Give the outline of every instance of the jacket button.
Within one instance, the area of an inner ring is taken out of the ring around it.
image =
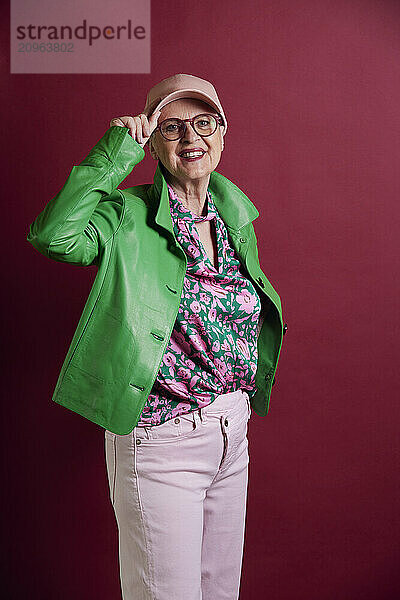
[[[271,374],[269,373],[268,372],[265,376],[265,380],[269,381],[270,379],[271,381]]]
[[[261,277],[260,276],[257,280],[257,282],[260,286],[260,287],[264,288],[264,283]]]
[[[246,242],[246,238],[241,237],[240,239],[240,243],[245,243]]]
[[[285,334],[288,328],[287,324],[285,323],[283,327],[283,335]]]

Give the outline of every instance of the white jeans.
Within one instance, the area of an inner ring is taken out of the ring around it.
[[[247,392],[240,390],[218,396],[209,406],[169,420],[158,426],[135,427],[129,435],[117,435],[105,430],[106,460],[111,501],[114,509],[119,531],[119,553],[120,575],[123,600],[237,600],[239,596],[246,513],[249,454],[248,450],[247,425],[252,411]]]

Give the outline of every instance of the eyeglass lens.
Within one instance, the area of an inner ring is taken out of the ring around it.
[[[217,119],[211,115],[198,115],[193,122],[193,126],[196,132],[197,133],[202,136],[207,136],[213,134],[217,126]],[[172,140],[176,140],[183,136],[185,123],[179,119],[167,119],[162,123],[161,132],[165,138]]]

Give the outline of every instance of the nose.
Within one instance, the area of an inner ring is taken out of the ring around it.
[[[187,122],[185,123],[186,127],[184,134],[181,139],[181,142],[185,140],[191,141],[196,140],[201,138],[201,136],[197,133],[193,127],[192,123]]]

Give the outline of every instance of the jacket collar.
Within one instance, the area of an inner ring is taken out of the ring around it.
[[[209,188],[213,197],[215,206],[222,219],[227,227],[233,230],[239,230],[254,220],[259,216],[259,212],[254,205],[249,199],[235,184],[218,172],[214,171],[210,173]],[[159,199],[159,203],[155,217],[155,221],[173,234],[173,226],[169,203],[169,196],[166,181],[160,165],[159,160],[154,177],[154,181],[152,186],[153,198]]]

